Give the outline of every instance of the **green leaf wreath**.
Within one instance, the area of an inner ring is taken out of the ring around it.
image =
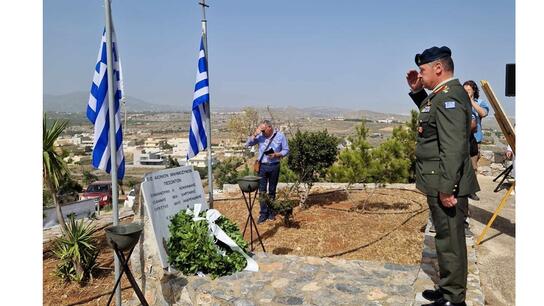
[[[170,237],[167,243],[168,260],[169,264],[186,275],[193,275],[200,271],[200,272],[211,275],[213,279],[219,276],[229,275],[235,272],[243,270],[247,264],[246,260],[240,253],[233,251],[225,244],[218,240],[214,241],[214,237],[209,235],[208,230],[208,224],[206,220],[196,221],[192,221],[193,215],[188,215],[185,211],[181,211],[173,217],[169,226]],[[248,244],[244,240],[242,235],[239,230],[237,225],[224,216],[220,216],[215,222],[247,255]],[[206,211],[199,213],[199,217],[205,217]]]

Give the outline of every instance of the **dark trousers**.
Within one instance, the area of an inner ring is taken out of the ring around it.
[[[447,208],[442,205],[438,197],[427,196],[427,200],[431,213],[436,232],[435,238],[435,242],[438,260],[440,277],[439,286],[445,297],[449,301],[453,303],[460,303],[464,301],[466,292],[468,270],[467,263],[467,253],[464,229],[464,220],[467,214],[468,202],[467,197],[457,197],[457,204],[453,207]]]
[[[260,215],[264,217],[268,217],[273,216],[273,212],[269,208],[267,198],[263,195],[268,194],[268,199],[271,201],[275,199],[276,193],[276,188],[278,183],[280,170],[280,166],[279,162],[274,164],[262,164],[259,171],[259,175],[261,178],[259,182],[259,189],[260,211]]]

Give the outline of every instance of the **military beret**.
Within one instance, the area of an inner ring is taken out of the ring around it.
[[[419,66],[428,63],[432,62],[441,58],[443,58],[451,56],[451,51],[448,47],[444,46],[443,46],[439,48],[435,46],[425,50],[420,54],[416,54],[415,59],[415,63]]]

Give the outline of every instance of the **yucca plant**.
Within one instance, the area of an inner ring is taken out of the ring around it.
[[[70,216],[69,221],[61,236],[56,240],[53,252],[60,260],[55,274],[66,281],[75,281],[81,284],[85,280],[89,277],[92,278],[92,271],[97,265],[96,261],[99,251],[97,247],[98,242],[94,234],[97,230],[90,220],[90,222],[79,221],[75,220],[74,216]]]

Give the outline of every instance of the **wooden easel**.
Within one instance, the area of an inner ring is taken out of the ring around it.
[[[515,132],[501,105],[489,84],[487,80],[481,80],[481,84],[482,88],[494,110],[496,119],[507,141],[511,148],[515,157]],[[488,230],[491,226],[497,216],[504,207],[508,198],[512,192],[515,188],[515,182],[514,182],[502,199],[496,210],[484,229],[478,238],[476,244],[479,245],[485,236]]]

